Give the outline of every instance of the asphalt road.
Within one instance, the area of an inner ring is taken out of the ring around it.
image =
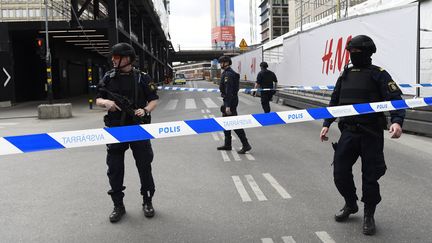
[[[222,134],[218,133],[152,140],[155,155],[153,169],[157,191],[154,198],[156,216],[151,219],[145,218],[142,211],[138,174],[129,151],[126,156],[125,195],[126,215],[118,224],[112,224],[107,220],[113,204],[105,191],[109,190],[105,161],[105,146],[100,146],[0,156],[0,242],[265,242],[432,242],[432,159],[432,139],[405,134],[398,140],[385,139],[385,153],[388,169],[386,174],[380,181],[383,200],[376,211],[377,235],[365,237],[362,233],[362,209],[347,222],[338,224],[332,217],[344,204],[333,183],[331,162],[333,154],[330,141],[337,140],[339,133],[334,125],[331,130],[329,142],[322,143],[318,140],[322,121],[315,121],[280,126],[246,129],[247,136],[253,148],[249,154],[239,155],[235,152],[222,152],[215,149],[224,142]],[[0,116],[22,116],[27,113],[27,118],[0,119],[0,137],[15,135],[95,128],[102,128],[103,109],[89,110],[84,101],[74,101],[73,118],[61,120],[38,120],[30,115],[36,108],[29,106],[16,110],[9,109]],[[153,122],[162,122],[220,116],[219,106],[221,101],[217,93],[161,91],[159,106],[153,114]],[[258,99],[242,93],[238,110],[240,114],[262,113],[262,109]],[[187,87],[216,87],[205,81],[188,82]],[[357,188],[361,190],[360,161],[354,167]],[[272,111],[284,111],[292,108],[272,103]],[[242,146],[237,138],[232,144],[238,149]]]

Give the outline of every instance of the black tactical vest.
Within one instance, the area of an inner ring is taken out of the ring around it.
[[[148,85],[143,83],[144,81],[143,74],[139,70],[133,69],[133,74],[128,77],[121,77],[120,74],[115,74],[113,70],[106,74],[108,75],[104,81],[104,87],[105,87],[112,92],[122,95],[128,98],[134,105],[134,109],[143,108],[147,105],[147,100],[143,90],[143,85]],[[113,112],[109,111],[107,115],[104,119],[107,126],[132,125],[136,124],[132,121],[132,117],[127,116],[123,111],[117,111]],[[124,79],[122,80],[114,80],[116,79]]]
[[[342,75],[340,94],[339,101],[339,105],[344,105],[362,103],[366,103],[382,101],[383,97],[381,96],[379,88],[377,81],[373,77],[374,67],[370,67],[366,68],[356,68],[352,67],[344,71]]]
[[[352,67],[345,70],[341,77],[341,83],[339,101],[339,105],[344,105],[384,101],[384,98],[381,94],[378,81],[376,77],[376,72],[380,68],[372,65],[366,68],[358,68]],[[386,127],[386,120],[383,112],[374,113],[355,116],[341,117],[339,125],[348,124],[367,124],[378,129],[382,129]]]

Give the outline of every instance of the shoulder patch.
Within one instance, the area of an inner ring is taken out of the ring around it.
[[[227,75],[224,79],[224,82],[228,82],[228,78]]]
[[[151,91],[155,91],[156,89],[156,85],[155,87],[154,83],[149,83],[148,86]]]
[[[399,88],[396,83],[396,82],[392,80],[388,82],[388,89],[390,92],[394,92],[398,90],[399,90]]]
[[[379,70],[380,71],[385,71],[385,69],[380,67]]]

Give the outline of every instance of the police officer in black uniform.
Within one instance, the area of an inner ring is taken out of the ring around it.
[[[104,118],[106,127],[112,127],[130,125],[137,125],[136,118],[135,120],[115,103],[107,92],[103,92],[103,88],[128,98],[135,105],[134,114],[139,117],[148,116],[151,111],[156,108],[158,97],[154,85],[150,76],[134,68],[132,64],[137,56],[132,46],[126,43],[118,43],[112,47],[112,60],[114,69],[107,72],[99,84],[96,104],[107,109],[108,113]],[[114,204],[114,209],[109,217],[111,222],[118,222],[126,212],[123,202],[124,195],[123,190],[127,187],[123,186],[124,174],[124,161],[125,151],[130,147],[132,151],[139,174],[141,185],[141,194],[143,197],[143,209],[145,217],[153,217],[155,213],[152,203],[152,198],[155,191],[155,187],[152,172],[151,163],[153,159],[153,151],[149,140],[143,140],[139,141],[111,144],[107,144],[107,156],[106,161],[108,168],[107,174],[111,188],[108,192],[112,199]]]
[[[257,80],[255,84],[255,89],[261,88],[264,89],[277,89],[277,81],[278,81],[276,76],[273,71],[267,70],[268,66],[267,62],[261,62],[260,64],[261,70],[258,74],[257,76]],[[271,90],[269,91],[261,91],[261,104],[263,109],[265,113],[269,113],[271,109],[270,108],[270,101],[271,101],[274,94],[275,94],[275,90]],[[257,92],[254,92],[254,97],[256,93]]]
[[[340,118],[338,126],[341,131],[341,137],[335,146],[334,163],[334,181],[338,190],[345,200],[345,206],[335,216],[335,221],[340,222],[347,220],[350,214],[358,212],[356,189],[353,179],[352,167],[360,155],[362,162],[362,196],[361,200],[364,204],[364,212],[363,233],[367,235],[376,234],[374,216],[376,206],[381,200],[380,191],[378,182],[379,178],[385,174],[386,168],[383,151],[384,142],[383,131],[387,126],[387,120],[383,113],[374,113],[357,116],[353,116]],[[372,39],[364,35],[359,35],[351,39],[347,46],[351,59],[352,65],[346,67],[338,79],[334,90],[332,94],[329,106],[343,105],[384,101],[401,99],[401,91],[388,73],[382,68],[372,65],[371,55],[376,52],[376,47]],[[402,127],[406,110],[390,111],[392,125],[388,128],[392,138],[399,138],[402,133]],[[320,135],[321,141],[326,141],[330,124],[336,119],[325,119]]]
[[[221,78],[219,87],[224,104],[221,106],[221,110],[223,117],[230,116],[237,116],[237,108],[239,100],[238,96],[240,75],[237,73],[230,67],[232,64],[231,58],[227,56],[223,56],[219,58],[219,62],[222,70],[224,70],[221,75]],[[235,132],[239,138],[242,144],[242,148],[237,152],[240,154],[245,154],[246,152],[251,150],[251,147],[247,140],[246,135],[243,129],[236,129]],[[232,139],[230,130],[226,131],[225,129],[224,133],[225,137],[224,145],[217,148],[219,150],[232,150]]]

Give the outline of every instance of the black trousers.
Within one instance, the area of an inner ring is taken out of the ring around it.
[[[108,168],[107,174],[111,188],[107,193],[111,196],[115,206],[123,205],[123,199],[124,195],[123,190],[126,188],[123,186],[124,176],[124,159],[125,151],[130,147],[132,151],[136,166],[139,174],[141,185],[140,191],[144,198],[150,201],[155,191],[155,187],[152,172],[151,162],[153,161],[154,154],[151,145],[150,140],[143,140],[134,142],[111,144],[107,144],[107,156],[106,161]]]
[[[265,113],[269,113],[271,110],[270,105],[270,101],[272,101],[273,93],[273,91],[262,91],[261,94],[261,104],[263,109]]]
[[[360,155],[361,158],[362,166],[361,165],[362,177],[362,200],[365,204],[374,205],[378,204],[381,200],[380,190],[378,180],[385,174],[386,168],[383,151],[384,141],[383,134],[383,130],[367,131],[361,129],[357,131],[352,131],[347,129],[343,129],[334,156],[334,181],[337,188],[341,195],[345,198],[346,202],[353,202],[358,199],[356,193],[356,189],[353,178],[352,167]]]
[[[236,133],[240,140],[243,146],[248,144],[248,142],[244,129],[235,129],[234,132]],[[237,116],[237,109],[236,111],[237,106],[234,106],[230,107],[231,113],[231,115],[226,114],[226,108],[223,104],[221,107],[222,116],[224,117],[231,116]],[[225,146],[231,146],[232,144],[232,139],[231,130],[226,130],[224,131],[225,141]]]

